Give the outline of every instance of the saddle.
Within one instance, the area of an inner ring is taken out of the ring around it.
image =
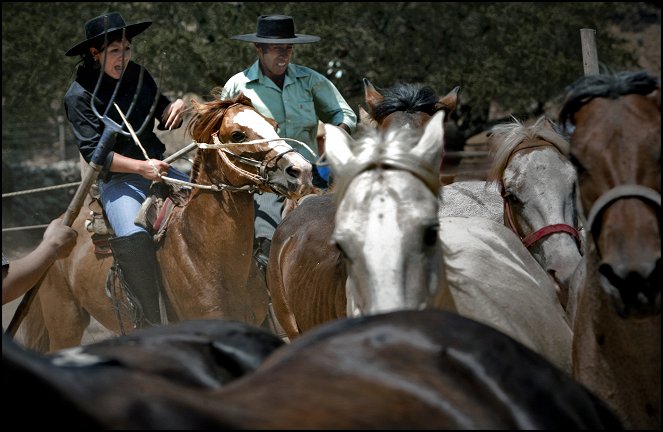
[[[135,223],[144,228],[152,235],[155,242],[159,241],[164,235],[174,208],[183,205],[189,199],[190,189],[175,188],[163,182],[153,182],[148,197],[142,205],[135,219]],[[108,220],[101,204],[98,188],[95,183],[91,188],[87,200],[87,207],[91,210],[85,223],[86,230],[91,233],[95,254],[106,255],[112,254],[108,240],[116,235],[115,234]]]

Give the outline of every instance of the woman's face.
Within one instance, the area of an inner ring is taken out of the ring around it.
[[[124,69],[127,65],[131,58],[131,44],[125,37],[123,40],[110,43],[106,48],[99,51],[95,48],[91,48],[91,53],[102,66],[105,73],[115,79],[119,79]]]

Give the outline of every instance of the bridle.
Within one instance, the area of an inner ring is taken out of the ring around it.
[[[351,181],[360,174],[366,171],[380,168],[389,169],[394,169],[409,172],[424,183],[433,194],[437,195],[440,187],[439,178],[437,173],[438,167],[431,164],[427,161],[408,153],[403,152],[398,154],[383,155],[363,162],[354,162],[348,163],[344,169],[344,175],[340,178],[336,179],[335,193],[338,201],[342,199]]]

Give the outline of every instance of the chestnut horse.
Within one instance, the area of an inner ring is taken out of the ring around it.
[[[441,190],[440,217],[455,216],[478,216],[504,223],[515,232],[540,265],[555,281],[562,306],[567,307],[568,288],[575,269],[582,258],[581,241],[576,204],[576,171],[568,158],[570,145],[557,130],[555,125],[544,116],[535,121],[523,123],[514,118],[511,122],[498,124],[491,129],[489,140],[493,157],[488,181],[462,181],[443,186]]]
[[[225,318],[259,325],[266,319],[268,307],[268,292],[252,257],[253,221],[254,217],[253,192],[270,191],[294,198],[309,193],[311,189],[311,165],[276,134],[274,121],[259,114],[244,95],[232,99],[193,104],[196,112],[189,125],[192,138],[199,143],[210,143],[215,137],[218,144],[200,144],[195,156],[191,176],[193,188],[186,203],[174,209],[165,232],[158,245],[157,254],[162,273],[165,303],[169,321],[206,318]],[[132,320],[122,295],[110,297],[105,288],[105,281],[113,260],[110,255],[95,255],[91,238],[84,228],[86,213],[82,211],[72,226],[79,232],[78,243],[68,258],[57,261],[47,274],[38,293],[47,335],[39,333],[36,325],[27,326],[26,346],[39,350],[54,350],[79,345],[84,331],[93,315],[105,328],[117,333],[132,331]],[[45,346],[45,335],[50,341]]]
[[[11,415],[21,416],[23,424],[44,427],[75,425],[107,429],[254,429],[621,429],[620,423],[600,399],[536,353],[490,327],[449,312],[432,310],[424,311],[402,311],[331,322],[309,332],[291,343],[283,345],[279,339],[247,324],[217,320],[192,321],[161,328],[142,329],[125,337],[42,356],[21,348],[3,335],[3,382],[10,397],[5,405]],[[58,408],[55,416],[34,416],[34,404]]]
[[[575,300],[573,355],[573,375],[611,406],[628,429],[661,429],[661,419],[661,130],[660,79],[643,72],[623,72],[612,75],[594,75],[581,78],[568,88],[559,121],[571,131],[571,155],[578,171],[580,203],[586,217],[588,247],[585,262],[577,269],[580,274]]]

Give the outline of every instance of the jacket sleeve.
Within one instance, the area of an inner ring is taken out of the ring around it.
[[[67,93],[64,100],[65,108],[65,112],[72,128],[73,133],[78,145],[79,150],[85,161],[89,163],[100,140],[103,129],[103,125],[94,113],[90,106],[91,95],[82,89],[78,91]],[[104,178],[108,173],[115,153],[111,151],[107,156],[100,173],[100,177]]]

